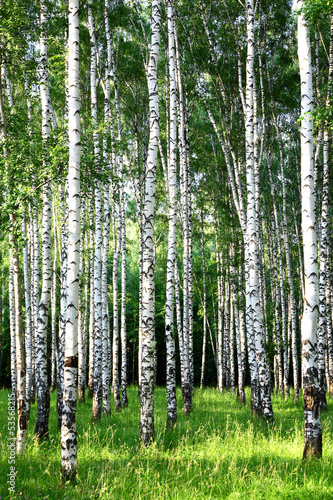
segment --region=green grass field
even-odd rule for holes
[[[182,414],[181,395],[178,391],[178,424],[173,430],[166,429],[166,394],[164,388],[157,388],[155,395],[155,422],[156,442],[148,448],[141,447],[139,441],[139,400],[136,387],[129,387],[129,407],[120,413],[114,413],[97,423],[91,424],[91,401],[78,406],[78,476],[76,484],[62,484],[60,474],[60,440],[57,428],[56,395],[51,395],[50,438],[41,444],[34,442],[33,434],[36,417],[36,405],[32,408],[26,455],[16,457],[15,493],[10,495],[8,491],[7,476],[9,472],[8,456],[7,391],[0,391],[1,447],[0,476],[0,499],[15,498],[28,500],[43,499],[171,499],[175,500],[216,498],[223,499],[333,499],[333,399],[328,400],[328,412],[322,415],[323,441],[323,460],[302,461],[303,435],[303,417],[302,404],[295,406],[292,398],[287,402],[277,397],[273,398],[275,425],[252,419],[249,403],[244,409],[231,393],[219,394],[216,389],[196,390],[193,402],[193,413],[186,420]]]

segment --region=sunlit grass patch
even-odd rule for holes
[[[166,428],[166,400],[165,389],[157,387],[155,395],[155,425],[156,441],[149,447],[141,446],[139,439],[139,414],[140,404],[136,387],[130,387],[128,393],[130,406],[119,413],[112,411],[111,416],[103,416],[100,422],[91,423],[91,401],[78,405],[77,425],[78,429],[78,477],[75,485],[62,484],[60,474],[60,442],[55,405],[56,394],[51,395],[50,438],[40,445],[33,439],[34,425],[36,418],[36,405],[32,408],[26,456],[16,458],[16,493],[13,498],[42,499],[81,499],[90,498],[109,499],[190,499],[216,498],[223,499],[290,499],[333,498],[333,421],[332,417],[333,401],[329,399],[329,410],[322,417],[324,447],[322,460],[302,461],[303,435],[303,413],[301,401],[296,407],[291,397],[287,402],[276,396],[272,397],[276,423],[268,424],[252,417],[249,406],[243,407],[233,394],[227,393],[220,394],[216,389],[196,390],[193,402],[193,411],[188,419],[182,416],[181,392],[177,391],[178,401],[178,422],[174,429]],[[7,471],[6,424],[6,412],[1,414],[1,470]],[[1,478],[0,492],[2,499],[9,498],[5,479]],[[0,398],[3,403],[6,399],[7,393],[2,390]],[[251,396],[247,390],[248,402]]]

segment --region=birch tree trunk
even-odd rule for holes
[[[327,119],[324,125],[323,142],[323,171],[321,223],[320,262],[319,301],[318,336],[318,365],[320,406],[322,410],[327,410],[326,391],[326,377],[329,392],[331,388],[333,372],[330,369],[331,359],[331,329],[328,328],[328,323],[327,318],[331,311],[327,300],[326,289],[329,282],[329,208],[329,182],[330,178],[329,165],[329,123]],[[331,103],[331,96],[333,80],[333,9],[331,15],[330,41],[329,64],[328,87],[326,98],[326,109],[329,110]],[[327,352],[327,361],[325,358]]]
[[[25,449],[27,433],[26,398],[26,372],[25,349],[23,323],[21,281],[21,272],[19,256],[19,251],[13,232],[10,235],[10,243],[13,250],[13,273],[15,305],[15,339],[16,361],[16,370],[17,392],[16,396],[17,406],[17,425],[16,450],[18,454],[24,453]],[[15,231],[14,225],[15,217],[11,213],[10,220],[12,227],[12,231]]]
[[[121,405],[119,385],[119,315],[118,292],[118,268],[120,255],[121,239],[121,228],[120,217],[116,211],[116,209],[120,210],[120,203],[118,206],[113,208],[114,246],[113,271],[113,333],[112,356],[112,385],[116,412],[121,410]]]
[[[94,309],[94,228],[94,221],[93,194],[91,194],[91,198],[89,200],[89,227],[90,225],[89,234],[89,284],[90,295],[89,306],[89,358],[88,381],[88,393],[89,399],[93,397],[94,364],[94,316],[95,318]]]
[[[81,214],[80,221],[81,219],[80,254],[79,277],[79,303],[78,308],[79,312],[78,325],[78,400],[81,404],[85,402],[85,398],[87,355],[87,313],[87,289],[88,273],[87,258],[85,251],[86,233],[84,233],[84,227],[86,215],[86,204],[84,198],[81,203]]]
[[[154,438],[154,360],[155,338],[155,284],[154,239],[154,222],[157,160],[159,133],[159,104],[157,70],[160,42],[161,17],[160,6],[160,0],[152,0],[151,45],[147,73],[149,100],[150,131],[148,153],[146,165],[146,175],[142,242],[143,240],[142,314],[140,327],[141,331],[141,350],[142,354],[141,363],[141,381],[140,402],[141,406],[140,421],[140,439],[145,444],[149,444]]]
[[[50,392],[54,392],[56,385],[56,366],[57,360],[56,337],[56,291],[57,287],[56,276],[57,254],[57,239],[56,222],[55,209],[54,198],[52,202],[53,218],[54,247],[53,263],[52,270],[52,277],[51,300],[51,381]]]
[[[48,434],[48,424],[50,404],[50,398],[48,386],[47,359],[47,337],[48,315],[50,303],[52,280],[51,247],[51,196],[50,181],[46,181],[43,187],[42,242],[42,288],[41,297],[38,309],[38,326],[36,340],[36,389],[37,393],[38,409],[35,433],[37,437],[42,438]],[[50,124],[51,120],[49,104],[48,83],[46,28],[47,23],[46,4],[42,0],[40,8],[40,23],[41,27],[40,44],[40,60],[39,64],[40,78],[40,92],[42,107],[42,138],[45,146],[50,136]],[[45,158],[43,158],[43,168],[46,170]]]
[[[331,256],[331,240],[328,236],[326,244],[325,275],[325,296],[326,308],[325,306],[326,316],[326,345],[327,359],[326,368],[327,378],[326,376],[328,393],[333,395],[333,337],[331,308],[330,291],[332,289],[331,284],[331,269],[329,259],[330,254]],[[331,11],[330,38],[329,64],[328,87],[326,101],[326,108],[329,109],[331,105],[331,100],[333,80],[333,8]],[[326,121],[324,131],[324,177],[328,183],[329,177],[329,127],[329,123]],[[328,184],[326,188],[328,192],[326,195],[327,210],[330,202]],[[321,304],[319,310],[321,312]]]
[[[307,23],[302,12],[298,16],[298,55],[300,71],[301,89],[301,167],[302,189],[302,227],[304,258],[304,308],[301,327],[302,343],[302,366],[304,405],[304,415],[305,423],[304,434],[305,440],[304,445],[303,458],[309,458],[314,456],[320,458],[322,454],[322,433],[321,429],[319,396],[317,356],[317,325],[319,301],[318,296],[318,267],[317,242],[315,226],[315,207],[313,141],[313,124],[312,119],[313,103],[311,49]],[[298,0],[297,6],[300,10],[303,5],[303,0]]]
[[[103,333],[102,338],[102,375],[103,397],[103,412],[107,414],[111,412],[110,391],[111,367],[111,346],[109,316],[108,295],[108,285],[107,281],[108,275],[108,260],[110,233],[110,187],[108,182],[104,186],[104,235],[103,246],[102,269],[102,329]],[[104,99],[104,119],[106,127],[106,131],[103,137],[103,153],[104,161],[111,171],[115,163],[114,154],[114,137],[110,101],[110,83],[112,63],[112,43],[109,22],[109,0],[105,0],[104,7],[104,12],[105,34],[107,46],[106,55],[107,53],[105,72]],[[111,145],[111,160],[107,146],[107,132],[110,127]]]
[[[178,43],[177,31],[175,29],[176,66],[176,70],[178,94],[178,118],[180,175],[181,216],[183,233],[183,322],[182,326],[183,342],[183,359],[184,375],[182,389],[184,415],[189,415],[192,408],[191,364],[190,354],[191,350],[190,345],[190,333],[189,276],[189,268],[190,264],[189,253],[189,211],[188,188],[188,175],[186,161],[185,119],[184,100],[181,72],[180,68],[181,64]]]
[[[177,149],[177,104],[175,62],[175,51],[174,28],[175,19],[174,14],[174,8],[172,0],[168,0],[167,7],[168,39],[168,47],[169,105],[169,134],[168,141],[169,145],[168,166],[168,185],[169,207],[168,216],[169,220],[168,249],[166,295],[165,325],[166,345],[166,379],[167,401],[167,425],[173,426],[177,420],[176,379],[176,359],[174,323],[175,272],[176,254],[176,184],[177,180],[176,175]]]
[[[101,419],[102,395],[102,301],[101,286],[102,278],[101,273],[102,251],[102,211],[101,182],[95,179],[95,242],[94,265],[94,351],[93,394],[92,420]],[[94,19],[92,13],[92,1],[90,0],[88,10],[88,19],[90,39],[91,54],[90,77],[91,99],[91,119],[93,131],[94,156],[95,168],[98,169],[99,153],[98,123],[97,112],[97,94],[96,81],[97,59],[97,48]]]
[[[120,330],[121,344],[121,391],[122,407],[128,407],[127,388],[127,342],[126,319],[126,201],[123,200],[121,211],[121,243],[122,247],[121,258],[121,326]]]
[[[206,289],[206,264],[205,257],[204,234],[203,212],[201,209],[201,242],[202,264],[202,268],[203,290],[203,336],[202,355],[201,370],[200,385],[200,389],[202,389],[204,384],[204,377],[206,354],[206,348],[207,326],[207,322],[206,301],[207,303],[206,294],[207,296]]]
[[[62,476],[66,481],[76,478],[77,454],[77,442],[76,419],[78,359],[77,343],[78,335],[79,272],[80,255],[80,155],[81,151],[80,138],[80,106],[79,83],[79,4],[78,0],[69,0],[68,21],[69,30],[68,35],[69,45],[68,70],[68,88],[69,92],[68,103],[69,107],[68,122],[69,152],[69,168],[68,172],[69,192],[68,200],[69,210],[68,261],[67,282],[67,298],[65,344],[63,407],[61,435],[61,448],[62,452],[61,469]]]
[[[246,277],[247,311],[247,317],[252,317],[253,321],[253,330],[255,341],[255,350],[258,368],[260,399],[260,409],[263,417],[268,420],[273,419],[273,414],[271,401],[269,373],[264,342],[263,325],[262,314],[260,306],[259,285],[258,281],[259,271],[258,265],[259,257],[258,233],[259,227],[258,220],[259,214],[257,213],[254,162],[254,141],[253,108],[254,66],[254,4],[253,0],[247,0],[247,34],[248,38],[247,45],[246,78],[246,112],[245,119],[246,153],[247,206],[247,219],[246,244],[248,247],[247,261],[248,271]]]
[[[17,407],[17,425],[16,448],[17,453],[22,454],[25,450],[27,431],[26,402],[26,374],[25,351],[22,311],[21,272],[19,256],[19,249],[15,234],[16,230],[14,213],[10,213],[9,219],[10,223],[9,243],[10,247],[10,266],[12,269],[12,281],[14,300],[13,308],[15,329],[11,334],[11,342],[13,347],[15,345],[15,355],[16,378],[15,376],[16,390],[15,399]],[[0,108],[1,138],[3,145],[3,155],[6,160],[8,154],[6,142],[7,134],[6,117],[2,92],[1,75],[0,76]],[[11,372],[13,375],[13,366],[11,362]],[[12,393],[14,391],[12,383]],[[11,346],[11,354],[13,349]],[[14,332],[14,339],[12,337]]]
[[[32,325],[33,329],[32,340],[32,373],[31,396],[31,403],[35,403],[36,389],[36,344],[38,324],[38,315],[39,293],[39,283],[40,275],[39,256],[40,252],[39,239],[39,229],[38,214],[36,200],[33,200],[32,219],[32,253],[31,251],[32,266],[31,292],[32,298]]]
[[[26,315],[25,316],[25,344],[26,366],[26,411],[27,419],[29,419],[30,411],[31,390],[32,382],[32,336],[33,334],[31,310],[31,289],[29,257],[29,246],[28,244],[23,247],[23,262],[24,282],[25,304]],[[22,230],[23,238],[27,239],[26,219],[23,215]]]
[[[65,188],[62,186],[59,187],[59,193],[61,217],[61,261],[60,272],[61,276],[60,293],[59,329],[58,342],[58,360],[57,383],[57,398],[58,426],[61,430],[63,397],[64,371],[65,334],[66,322],[67,294],[67,278],[68,256],[68,206],[67,202],[68,196],[68,180],[66,176],[65,184]]]

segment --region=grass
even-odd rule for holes
[[[146,449],[139,444],[139,402],[136,386],[128,389],[129,407],[120,413],[114,412],[97,423],[91,423],[91,401],[78,406],[78,477],[75,485],[62,483],[60,475],[60,440],[57,428],[56,395],[51,395],[50,438],[40,445],[33,440],[34,424],[36,420],[36,405],[32,409],[26,455],[16,457],[16,478],[15,493],[9,496],[6,476],[9,472],[7,441],[7,391],[0,391],[1,458],[0,463],[0,499],[12,498],[29,500],[42,499],[122,499],[149,499],[196,500],[209,498],[228,499],[300,499],[333,499],[333,398],[328,400],[328,412],[322,415],[323,441],[323,456],[321,460],[302,461],[303,435],[303,412],[301,403],[296,407],[292,399],[285,401],[278,397],[273,397],[275,424],[267,424],[260,420],[253,420],[248,404],[244,409],[231,393],[219,394],[216,389],[196,390],[193,402],[193,411],[189,418],[183,418],[180,390],[178,394],[178,424],[173,430],[165,428],[166,414],[165,389],[157,387],[155,395],[155,443]]]

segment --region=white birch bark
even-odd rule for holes
[[[121,269],[122,282],[121,299],[121,312],[120,317],[121,321],[120,338],[119,343],[119,315],[118,292],[118,271],[120,256],[120,251],[126,248],[126,241],[122,242],[122,237],[124,232],[123,227],[125,221],[122,216],[124,192],[124,181],[123,176],[124,170],[123,153],[121,144],[122,136],[122,131],[120,111],[117,77],[116,68],[113,51],[112,54],[112,72],[114,84],[115,102],[117,121],[118,158],[119,170],[118,174],[121,184],[119,190],[119,200],[117,217],[118,221],[116,239],[114,247],[114,270],[113,268],[114,304],[113,357],[113,387],[116,411],[119,411],[121,407],[119,385],[119,347],[121,341],[121,354],[123,350],[126,332],[125,316],[126,304],[126,281],[126,276],[124,276],[125,282],[123,282],[123,270],[126,274],[126,264],[123,268],[123,259]]]
[[[166,346],[166,379],[167,401],[167,425],[173,426],[177,420],[176,379],[176,360],[174,318],[175,276],[176,250],[176,187],[177,179],[176,175],[177,157],[177,100],[176,87],[175,54],[174,25],[175,21],[173,1],[169,0],[167,4],[168,46],[168,61],[169,91],[168,95],[169,105],[167,112],[169,116],[168,157],[168,173],[167,177],[168,187],[169,208],[168,213],[169,224],[168,235],[168,249],[167,270],[165,324]]]
[[[180,68],[181,64],[178,43],[178,38],[176,29],[174,33],[175,38],[176,60],[176,71],[178,94],[178,120],[180,175],[181,218],[182,222],[183,238],[183,320],[182,324],[183,344],[183,355],[184,381],[182,386],[183,406],[184,415],[189,415],[192,408],[191,362],[190,359],[190,322],[189,299],[189,268],[190,264],[189,257],[189,211],[188,188],[188,175],[186,161],[185,121],[184,100],[181,72]]]
[[[32,339],[32,373],[31,396],[31,403],[35,403],[36,385],[36,341],[38,325],[38,315],[39,293],[40,268],[39,263],[40,246],[39,243],[39,228],[38,213],[36,204],[36,200],[33,200],[32,217],[32,237],[31,266],[32,270],[31,285],[32,307],[32,326],[33,330]]]
[[[223,330],[223,345],[222,350],[223,362],[223,383],[227,391],[230,389],[230,340],[229,342],[230,334],[230,292],[229,273],[227,268],[226,272],[226,276],[224,286],[224,298],[225,296],[224,305]]]
[[[119,315],[118,292],[118,268],[120,256],[121,242],[121,227],[120,218],[116,210],[120,210],[120,206],[118,203],[118,206],[113,208],[113,223],[114,245],[113,272],[113,277],[112,281],[113,285],[113,331],[112,354],[112,386],[114,398],[115,410],[120,412],[121,408],[120,392],[119,381]]]
[[[122,407],[128,407],[127,388],[127,342],[126,319],[126,202],[124,199],[121,209],[121,243],[122,247],[121,254],[121,320],[120,322],[121,326],[120,330],[121,344],[121,391]]]
[[[322,410],[327,410],[326,391],[326,382],[329,390],[331,389],[333,374],[330,368],[331,347],[330,342],[331,330],[328,329],[328,323],[327,318],[330,313],[329,302],[327,300],[326,289],[329,282],[329,197],[329,123],[327,119],[324,125],[323,142],[323,182],[322,186],[321,231],[320,256],[319,304],[318,333],[318,365],[320,406]],[[330,43],[329,60],[328,88],[326,98],[326,109],[330,109],[333,78],[333,11],[331,11]]]
[[[223,392],[223,330],[224,298],[222,276],[222,258],[220,250],[218,245],[217,222],[215,217],[215,240],[217,267],[217,275],[218,297],[218,326],[217,349],[217,361],[218,391]]]
[[[10,233],[9,239],[13,256],[13,281],[15,308],[15,336],[16,366],[16,380],[17,424],[16,447],[16,452],[20,454],[24,453],[25,449],[27,434],[26,398],[26,373],[25,350],[23,323],[21,280],[21,273],[19,255],[19,250],[13,233]],[[13,225],[15,218],[13,214],[10,214],[10,223]]]
[[[154,224],[156,177],[159,131],[159,106],[157,69],[160,43],[161,15],[160,9],[161,5],[160,0],[152,0],[151,45],[147,72],[149,100],[150,135],[146,168],[146,177],[143,222],[143,242],[142,315],[140,327],[141,331],[141,351],[142,355],[141,362],[142,366],[140,400],[141,407],[140,420],[140,438],[143,443],[147,444],[154,440],[154,359],[155,337],[155,280],[154,257]]]
[[[326,283],[325,287],[326,309],[326,350],[327,354],[326,367],[326,375],[327,389],[329,394],[333,394],[333,340],[332,317],[331,313],[332,309],[331,304],[331,294],[332,290],[331,269],[329,259],[330,254],[331,256],[331,239],[328,237],[326,247],[326,258],[325,279]],[[326,108],[329,109],[331,102],[333,79],[333,10],[331,10],[330,35],[329,65],[328,88],[326,98]],[[324,170],[326,170],[328,177],[329,171],[329,122],[325,123],[324,136]],[[326,200],[329,207],[330,200],[329,195]]]
[[[327,370],[327,389],[329,394],[332,395],[333,393],[333,331],[332,308],[332,287],[331,270],[329,265],[327,271],[326,294],[326,300],[327,314],[326,318],[327,326]],[[328,251],[330,254],[331,246],[330,241],[329,239]]]
[[[15,361],[16,375],[15,379],[16,389],[14,400],[17,406],[17,424],[16,447],[17,453],[22,454],[25,450],[27,431],[26,403],[25,399],[26,385],[25,341],[24,337],[22,311],[21,272],[19,254],[19,248],[16,240],[15,231],[15,216],[12,211],[9,216],[10,224],[9,240],[10,252],[10,270],[12,282],[14,299],[13,309],[15,328],[13,332],[11,330],[11,354],[15,345],[16,360]],[[7,140],[7,134],[6,117],[2,92],[0,95],[0,110],[1,138],[3,145],[3,156],[6,160],[8,156],[6,140]],[[11,372],[13,369],[13,359],[11,359]],[[2,87],[0,74],[0,92]],[[13,379],[12,381],[12,394],[13,392]]]
[[[16,356],[15,327],[15,305],[14,282],[14,268],[13,255],[13,251],[10,247],[9,256],[9,306],[10,328],[10,361],[11,383],[12,394],[14,395],[15,399],[15,404],[16,406],[17,383]]]
[[[67,299],[67,279],[68,257],[68,206],[67,202],[68,196],[68,180],[66,176],[65,186],[59,186],[60,215],[61,221],[61,251],[60,282],[60,302],[59,319],[58,342],[57,385],[57,398],[58,426],[61,430],[63,397],[64,373],[64,362],[65,340],[66,317]]]
[[[183,343],[182,320],[181,310],[180,291],[180,287],[179,274],[177,262],[176,258],[175,265],[175,292],[176,314],[176,321],[178,336],[179,348],[180,366],[181,384],[183,387],[184,381],[184,356]]]
[[[88,381],[88,394],[89,398],[93,398],[93,390],[94,368],[94,316],[95,318],[94,309],[94,238],[94,213],[93,194],[89,200],[89,258],[89,287],[90,291],[89,310],[89,358]]]
[[[42,242],[42,287],[41,296],[38,308],[38,324],[36,340],[36,387],[38,406],[38,410],[35,431],[35,435],[40,438],[45,437],[48,433],[48,425],[50,398],[48,386],[47,353],[47,332],[52,280],[51,243],[51,194],[50,181],[46,181],[43,187]],[[50,136],[50,125],[51,121],[49,104],[48,87],[47,52],[47,41],[45,32],[47,23],[46,3],[42,0],[40,8],[40,24],[41,28],[40,41],[40,56],[39,67],[40,93],[42,108],[42,138],[45,145]],[[45,160],[43,157],[43,165],[46,170]]]
[[[229,317],[230,321],[229,326],[229,363],[230,371],[229,369],[230,377],[230,387],[233,395],[235,392],[235,374],[234,351],[234,306],[233,295],[231,292],[230,297],[230,312]]]
[[[314,457],[322,457],[322,436],[320,418],[317,354],[317,324],[319,303],[318,298],[318,283],[317,240],[315,226],[315,207],[313,141],[313,124],[312,119],[313,101],[311,53],[310,41],[307,24],[303,13],[301,11],[298,16],[298,55],[300,71],[301,89],[301,170],[302,192],[302,227],[304,258],[304,308],[301,327],[302,345],[302,377],[304,401],[304,417],[305,421],[304,434],[305,441],[304,445],[303,458]],[[297,6],[299,10],[303,5],[303,0],[298,0]]]
[[[104,220],[102,265],[102,286],[101,290],[102,294],[102,382],[103,404],[103,414],[110,414],[111,410],[110,403],[110,361],[109,350],[110,342],[109,335],[110,337],[109,319],[108,296],[108,285],[107,281],[108,267],[109,237],[110,229],[110,218],[109,195],[109,187],[106,183],[104,186]]]
[[[69,49],[68,64],[68,109],[69,166],[68,173],[69,192],[68,199],[69,212],[68,235],[68,260],[67,283],[67,298],[65,344],[64,378],[63,407],[61,434],[61,448],[62,452],[61,469],[62,476],[67,480],[76,478],[77,455],[76,407],[77,395],[78,354],[77,350],[78,328],[79,271],[80,235],[80,155],[81,151],[80,136],[80,106],[79,83],[79,4],[78,0],[69,0],[68,21],[68,45]]]
[[[110,202],[109,198],[110,192],[109,185],[107,182],[104,186],[104,235],[103,246],[102,269],[102,340],[103,347],[102,350],[102,370],[103,404],[103,412],[107,414],[111,412],[110,393],[111,367],[111,346],[109,316],[108,293],[107,272],[108,274],[108,260],[110,233]],[[110,128],[111,144],[111,162],[107,144],[107,131],[103,137],[103,156],[105,164],[111,170],[114,164],[114,147],[113,145],[114,139],[110,100],[110,86],[112,62],[112,43],[109,22],[109,0],[105,0],[104,7],[104,14],[105,34],[107,46],[106,54],[107,56],[106,60],[104,94],[104,120],[106,125],[106,131]]]
[[[327,410],[326,391],[325,356],[326,346],[326,329],[327,323],[326,318],[327,314],[326,307],[326,290],[327,270],[328,264],[327,260],[328,256],[328,238],[329,194],[329,177],[328,154],[329,145],[327,128],[326,127],[324,132],[323,165],[322,203],[321,214],[321,237],[319,253],[320,255],[320,264],[319,294],[319,304],[318,327],[317,331],[318,337],[318,372],[319,394],[319,402],[321,410]]]
[[[26,367],[26,393],[25,397],[26,403],[26,411],[27,419],[29,419],[30,411],[31,388],[32,384],[32,340],[33,330],[32,326],[31,295],[30,267],[29,248],[29,244],[27,243],[23,248],[23,262],[24,284],[25,306],[25,345]],[[29,241],[27,237],[26,218],[27,217],[23,216],[22,227],[22,232],[23,238],[27,241]]]
[[[254,4],[253,0],[247,0],[247,37],[246,86],[246,104],[245,127],[246,153],[247,206],[247,223],[246,240],[245,244],[248,248],[248,253],[245,258],[249,260],[247,263],[248,267],[246,275],[247,317],[252,317],[253,321],[253,333],[255,341],[255,350],[258,367],[258,374],[260,394],[260,408],[262,415],[265,419],[273,419],[273,414],[271,400],[269,374],[264,342],[262,314],[260,307],[259,288],[258,277],[259,273],[258,264],[259,255],[258,234],[258,216],[256,204],[256,197],[254,163],[254,138],[253,115],[253,96],[254,74]],[[248,335],[251,336],[252,332],[248,330]]]
[[[283,209],[282,225],[286,258],[286,263],[287,275],[290,292],[290,304],[292,336],[292,352],[293,368],[294,390],[294,399],[297,404],[299,397],[299,368],[297,344],[297,334],[296,330],[297,326],[296,321],[297,316],[296,313],[296,304],[294,288],[294,283],[292,277],[292,268],[290,251],[289,238],[287,227],[286,191],[286,186],[284,170],[284,164],[282,140],[280,132],[276,125],[280,152],[280,160],[282,183]]]
[[[101,418],[102,398],[102,295],[101,291],[102,279],[101,273],[102,251],[102,209],[101,182],[96,179],[95,182],[95,240],[94,263],[94,364],[93,387],[93,396],[92,419],[96,420]],[[97,44],[96,40],[94,19],[92,13],[92,1],[89,1],[88,14],[88,22],[90,38],[91,57],[90,70],[91,108],[91,120],[93,131],[93,137],[95,166],[98,170],[99,150],[99,139],[97,129],[98,125],[97,110],[97,89],[96,85],[97,67]]]
[[[206,356],[206,348],[207,326],[207,303],[206,280],[206,264],[205,257],[204,234],[204,229],[203,212],[201,209],[201,242],[202,264],[202,268],[203,298],[202,302],[203,308],[203,334],[202,355],[201,368],[200,385],[200,389],[204,388],[203,387],[204,381],[204,376]]]
[[[189,108],[187,94],[185,100],[185,136],[186,158],[187,191],[187,197],[188,207],[187,211],[188,215],[188,286],[188,307],[189,329],[189,353],[190,375],[190,384],[192,396],[194,392],[194,368],[193,345],[194,341],[193,337],[194,333],[193,328],[194,328],[193,305],[193,258],[192,254],[193,242],[192,217],[192,192],[190,152],[189,129]]]
[[[51,300],[51,381],[50,392],[54,392],[56,385],[56,369],[57,359],[56,336],[56,293],[57,287],[56,276],[57,254],[57,236],[56,225],[55,204],[53,198],[52,202],[53,220],[54,248],[53,260],[52,271],[52,277]]]
[[[87,305],[88,291],[88,271],[87,256],[85,251],[86,247],[86,232],[84,232],[84,228],[86,216],[86,200],[82,198],[81,205],[81,220],[80,253],[79,276],[79,303],[78,307],[79,311],[78,324],[78,400],[81,404],[85,402],[86,373],[87,363],[87,311],[88,303]]]
[[[240,293],[237,294],[237,285],[236,266],[235,271],[234,281],[232,284],[232,294],[235,312],[235,319],[236,341],[237,368],[238,372],[238,395],[242,404],[245,405],[246,403],[245,390],[245,370],[243,367],[243,363],[245,366],[245,358],[243,362],[243,358],[244,346],[242,349],[242,343],[244,340],[245,333],[244,331],[244,322],[242,322],[242,316],[240,313],[239,303]]]

